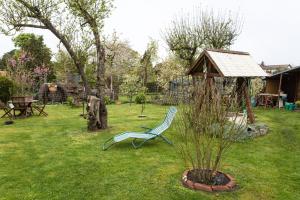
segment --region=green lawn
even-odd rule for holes
[[[245,142],[234,144],[224,161],[223,171],[230,173],[238,180],[239,189],[230,193],[211,194],[187,189],[180,184],[181,175],[185,168],[175,148],[159,140],[152,141],[138,150],[133,149],[129,141],[117,145],[107,151],[101,151],[102,143],[114,134],[129,130],[140,130],[139,126],[143,125],[152,126],[162,119],[168,107],[152,105],[147,105],[146,110],[147,119],[138,119],[140,106],[123,105],[112,105],[108,107],[110,128],[104,132],[92,133],[86,133],[86,121],[78,116],[82,109],[73,109],[60,105],[47,106],[48,117],[36,117],[16,120],[14,125],[8,126],[3,126],[4,119],[0,119],[0,199],[61,199],[65,200],[74,199],[159,199],[163,200],[172,199],[268,199],[300,199],[299,187],[300,181],[300,113],[296,113],[274,110],[255,110],[258,120],[266,123],[270,128],[269,135]],[[173,126],[165,134],[176,143],[175,133],[177,128]]]

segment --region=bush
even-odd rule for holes
[[[72,107],[75,107],[75,101],[73,97],[72,96],[68,96],[70,97],[67,97],[67,102],[66,100],[67,104],[68,105]]]
[[[106,96],[104,96],[104,100],[106,105],[109,105],[114,103],[115,102],[111,100],[110,97]]]
[[[176,123],[179,137],[178,147],[184,161],[185,161],[185,165],[192,166],[192,175],[195,181],[199,183],[204,183],[208,185],[214,184],[214,179],[217,172],[220,171],[221,162],[224,158],[226,154],[224,154],[232,144],[240,138],[245,129],[246,118],[238,119],[240,109],[240,103],[235,88],[233,88],[231,93],[230,93],[226,104],[223,103],[224,99],[224,95],[220,89],[214,84],[207,84],[210,82],[204,81],[202,83],[198,83],[197,87],[195,88],[194,95],[189,104],[182,104]]]
[[[9,79],[5,77],[0,77],[0,100],[5,103],[11,98],[14,85],[14,83]]]
[[[300,108],[300,101],[296,101],[295,103],[297,108]]]
[[[142,104],[146,103],[146,95],[144,93],[140,93],[136,96],[135,101],[135,103],[138,104]]]

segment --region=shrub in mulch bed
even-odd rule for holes
[[[227,174],[225,174],[221,172],[217,172],[210,183],[208,184],[204,183],[195,176],[193,175],[196,171],[200,171],[195,169],[193,170],[187,170],[183,173],[182,180],[182,184],[186,187],[191,189],[204,191],[209,192],[210,192],[231,191],[235,189],[237,185],[236,184],[235,179],[231,176]]]

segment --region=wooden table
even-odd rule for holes
[[[14,117],[28,117],[33,115],[34,113],[33,114],[33,109],[32,104],[38,101],[36,100],[27,100],[23,101],[12,101],[13,106],[14,106],[13,110],[14,114]],[[16,111],[19,111],[18,115],[17,113],[16,115]]]
[[[277,104],[273,102],[275,101],[273,100],[278,101],[278,99],[279,95],[277,94],[264,93],[260,93],[259,95],[258,93],[258,101],[257,101],[259,106],[272,107],[273,107]],[[286,97],[286,94],[280,94],[280,97]]]

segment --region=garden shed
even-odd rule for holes
[[[247,111],[250,123],[254,123],[254,118],[250,103],[250,97],[248,88],[249,86],[249,78],[260,77],[264,77],[268,75],[254,60],[249,53],[245,52],[224,50],[210,49],[205,49],[200,55],[193,65],[188,71],[187,74],[193,76],[193,77],[198,76],[206,78],[222,77],[235,78],[237,79],[237,84],[241,86],[241,85],[245,84],[243,95],[246,103]]]
[[[287,101],[289,102],[293,102],[300,101],[300,66],[299,66],[275,74],[266,78],[266,93],[275,94],[285,93],[287,96]]]

